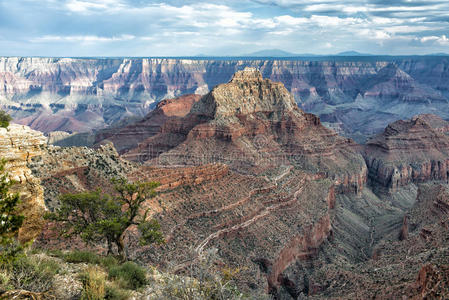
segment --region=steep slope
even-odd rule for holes
[[[194,103],[198,101],[201,96],[197,95],[185,95],[174,99],[170,99],[161,101],[152,112],[151,112],[140,121],[121,128],[111,128],[99,131],[95,136],[96,142],[107,140],[112,142],[119,153],[122,153],[130,149],[137,147],[139,143],[150,137],[159,133],[166,122],[181,118],[187,115],[190,111]]]
[[[341,259],[333,259],[331,264],[327,257],[321,258],[328,261],[324,264],[314,264],[314,273],[308,277],[311,299],[327,299],[332,298],[345,299],[446,299],[449,294],[449,243],[448,216],[449,209],[448,202],[449,198],[448,185],[429,183],[420,184],[415,203],[407,213],[404,219],[405,228],[384,235],[381,241],[375,244],[372,258],[356,263]]]
[[[389,125],[384,132],[369,140],[365,148],[364,153],[369,171],[369,178],[376,182],[373,184],[393,190],[411,183],[425,182],[431,180],[440,180],[447,181],[448,177],[449,149],[449,137],[445,134],[448,123],[444,121],[436,116],[426,115],[419,115],[410,120],[404,121],[400,120]]]
[[[34,177],[28,165],[33,157],[38,157],[44,154],[44,148],[46,144],[46,138],[39,132],[30,129],[30,127],[11,124],[8,128],[0,128],[0,159],[6,159],[6,169],[11,179],[18,183],[12,187],[12,191],[20,193],[21,197],[21,206],[25,220],[23,225],[19,232],[19,240],[26,242],[31,241],[39,235],[44,223],[42,217],[46,209],[44,202],[43,191],[38,178]]]
[[[169,165],[202,164],[206,162],[223,162],[240,172],[259,173],[280,166],[296,166],[315,174],[319,172],[340,182],[348,188],[356,190],[364,183],[366,169],[360,155],[352,149],[354,145],[350,140],[340,137],[334,132],[321,125],[319,118],[298,109],[293,98],[281,83],[276,83],[262,77],[258,70],[248,68],[236,73],[229,83],[217,86],[193,106],[190,112],[185,118],[171,122],[167,122],[160,133],[140,143],[137,148],[124,153],[123,157],[133,160],[142,161],[153,158],[153,163]]]

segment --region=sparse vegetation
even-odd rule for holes
[[[85,251],[76,250],[72,251],[62,255],[63,259],[67,262],[72,263],[80,263],[95,264],[99,264],[100,262],[100,257],[95,253],[89,251]]]
[[[118,287],[114,284],[108,284],[110,285],[106,285],[105,299],[110,300],[125,300],[129,298],[130,296],[130,292],[127,290],[122,289]]]
[[[142,205],[144,201],[155,196],[156,192],[153,190],[159,185],[155,182],[145,183],[139,182],[135,183],[131,183],[123,179],[118,179],[113,181],[115,190],[115,194],[111,195],[102,193],[99,190],[75,194],[66,194],[61,196],[61,206],[53,213],[47,215],[48,218],[61,223],[62,227],[62,231],[65,236],[79,235],[86,243],[93,243],[106,241],[108,246],[108,254],[113,254],[113,246],[116,246],[119,257],[124,262],[127,258],[124,237],[125,231],[132,225],[136,225],[141,233],[141,245],[158,244],[163,243],[164,239],[159,224],[156,220],[146,220],[150,209],[142,210]]]
[[[51,291],[54,281],[54,277],[60,270],[59,264],[55,261],[42,256],[26,256],[24,255],[12,262],[10,268],[0,270],[0,299],[52,299]]]
[[[47,292],[52,286],[54,276],[59,272],[60,268],[59,264],[50,259],[37,256],[32,256],[30,257],[24,256],[14,262],[10,273],[9,284],[16,289],[25,290],[35,292]]]
[[[19,212],[20,195],[16,193],[14,194],[10,193],[10,188],[14,183],[13,181],[8,179],[8,175],[5,169],[6,160],[0,160],[0,267],[6,267],[12,263],[20,254],[22,250],[22,246],[18,242],[16,238],[18,232],[24,221],[24,217]]]
[[[100,267],[96,266],[89,266],[86,271],[80,274],[80,278],[83,284],[83,291],[81,297],[82,300],[104,300],[106,293],[106,274]]]
[[[109,278],[118,281],[121,288],[130,289],[134,290],[144,286],[147,282],[145,269],[133,262],[127,262],[123,264],[111,267],[109,270]]]
[[[239,291],[235,282],[236,275],[240,272],[240,269],[227,267],[223,268],[218,268],[214,263],[218,260],[217,249],[210,249],[198,257],[198,260],[192,263],[188,271],[187,276],[179,276],[167,274],[162,274],[162,292],[161,290],[162,299],[184,299],[188,300],[192,299],[213,299],[217,300],[232,299],[265,299],[262,295],[259,297],[248,297]]]
[[[12,119],[10,115],[9,115],[5,112],[1,110],[0,111],[0,127],[5,128],[7,128],[8,127],[10,122]]]

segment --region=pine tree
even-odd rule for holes
[[[124,236],[127,229],[132,225],[136,225],[141,234],[141,244],[147,245],[155,243],[158,244],[165,242],[159,224],[156,220],[147,220],[149,210],[143,210],[141,206],[143,202],[157,195],[154,190],[159,185],[153,182],[149,183],[131,183],[124,179],[113,180],[116,193],[112,195],[104,194],[99,190],[73,194],[65,194],[60,197],[61,206],[52,213],[47,214],[47,218],[56,221],[60,222],[62,234],[67,237],[72,236],[80,236],[86,243],[96,243],[106,241],[108,248],[108,254],[112,254],[114,244],[116,247],[119,255],[122,260],[127,260],[126,248],[124,242]]]

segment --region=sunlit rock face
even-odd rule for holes
[[[318,117],[305,113],[296,106],[293,97],[282,83],[274,82],[268,79],[264,79],[258,70],[250,68],[237,72],[228,83],[216,86],[212,91],[193,104],[191,111],[184,117],[171,120],[165,123],[159,133],[139,142],[138,146],[123,153],[124,158],[136,161],[170,165],[197,165],[206,162],[216,162],[229,164],[232,168],[253,173],[259,173],[274,166],[297,166],[312,173],[320,173],[332,178],[341,186],[357,190],[362,187],[366,177],[366,168],[362,156],[353,149],[355,145],[351,140],[339,136],[333,131],[322,126]]]
[[[42,216],[46,209],[44,201],[43,192],[39,179],[33,176],[31,171],[28,165],[33,157],[41,156],[44,153],[47,142],[47,138],[40,132],[33,130],[26,126],[12,124],[7,128],[0,128],[0,159],[6,159],[6,169],[11,180],[17,181],[17,184],[13,186],[12,191],[20,193],[21,199],[21,205],[25,220],[23,225],[19,232],[19,240],[25,242],[30,241],[38,236],[43,225],[43,221]]]

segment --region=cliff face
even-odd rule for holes
[[[253,69],[249,68],[235,74],[229,83],[219,85],[193,105],[189,114],[182,118],[168,122],[161,128],[161,132],[140,142],[139,146],[123,154],[124,158],[144,162],[148,160],[150,164],[179,165],[203,164],[209,162],[227,163],[233,169],[257,174],[283,165],[290,166],[297,166],[319,176],[332,178],[338,186],[356,190],[361,189],[366,178],[366,168],[363,159],[353,148],[356,144],[321,125],[319,118],[313,115],[305,113],[296,106],[293,98],[283,85],[261,77],[261,73]]]
[[[322,120],[349,136],[363,139],[367,135],[380,131],[389,123],[398,119],[404,119],[420,113],[437,113],[445,118],[449,117],[448,100],[448,59],[444,57],[400,58],[373,58],[368,59],[348,58],[318,59],[314,61],[294,60],[210,60],[166,59],[83,59],[61,58],[0,58],[0,103],[10,111],[18,122],[46,132],[58,130],[69,131],[86,131],[104,126],[133,115],[142,116],[148,112],[155,101],[190,93],[205,94],[218,84],[228,82],[234,73],[246,66],[258,68],[264,77],[284,84],[305,111],[319,115]]]
[[[17,184],[13,186],[12,191],[20,193],[22,202],[21,205],[25,219],[24,223],[19,232],[19,241],[26,242],[32,240],[37,237],[44,223],[42,217],[46,209],[44,202],[43,191],[39,179],[33,176],[31,171],[28,166],[32,158],[43,154],[47,139],[39,132],[30,129],[29,127],[11,124],[7,129],[0,127],[0,158],[4,158],[7,162],[6,169],[11,179],[17,181]]]
[[[190,111],[194,103],[200,100],[201,95],[185,95],[177,98],[164,100],[158,103],[157,107],[140,121],[123,127],[104,129],[95,134],[95,139],[97,143],[106,140],[111,141],[119,153],[123,153],[138,146],[138,144],[146,139],[159,133],[167,122],[172,122],[186,116]]]
[[[400,187],[412,183],[426,182],[432,180],[440,180],[447,181],[449,172],[449,136],[445,134],[449,123],[436,116],[428,115],[420,115],[405,121],[400,120],[389,125],[383,133],[369,140],[364,150],[364,155],[369,171],[369,175],[374,185],[379,185],[390,190],[396,190]]]

